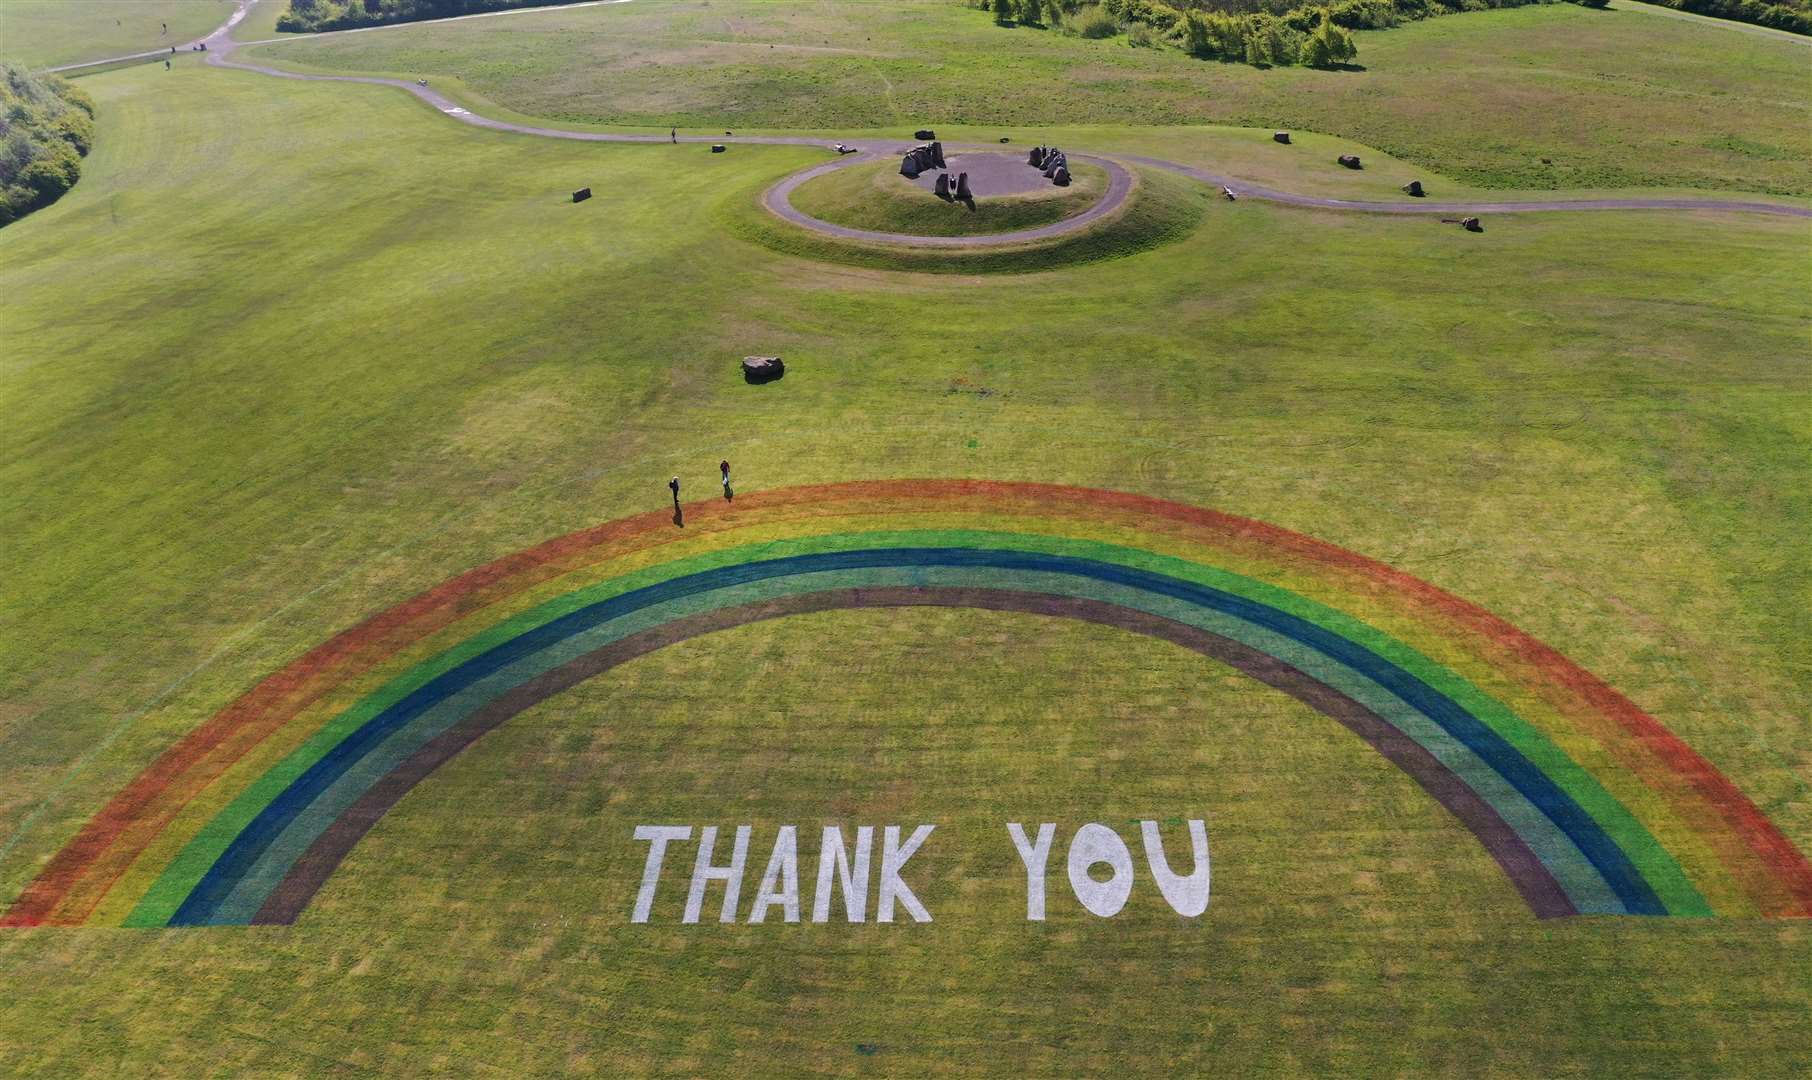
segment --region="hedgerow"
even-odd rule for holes
[[[289,0],[288,10],[278,18],[277,29],[282,32],[314,32],[349,29],[391,23],[451,17],[515,8],[542,6],[573,2],[573,0]]]
[[[81,160],[92,146],[94,130],[94,103],[88,95],[62,78],[49,74],[36,75],[12,63],[0,63],[0,227],[55,201],[74,185],[80,174]]]
[[[980,0],[980,6],[994,10],[1001,25],[1057,25],[1064,14],[1081,16],[1071,23],[1087,38],[1106,38],[1125,31],[1131,40],[1156,35],[1197,57],[1269,66],[1299,64],[1330,68],[1351,62],[1358,52],[1348,31],[1389,28],[1410,21],[1455,13],[1553,3],[1561,0],[1339,0],[1330,4],[1306,4],[1301,0],[1097,0]],[[1812,34],[1812,0],[1766,3],[1756,0],[1655,0],[1676,9]],[[1588,7],[1604,7],[1607,0],[1571,0]]]

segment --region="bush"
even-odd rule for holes
[[[74,185],[80,176],[81,159],[92,147],[94,105],[89,96],[66,81],[53,75],[34,75],[18,65],[0,64],[0,225],[5,225],[59,198]]]
[[[1118,34],[1120,29],[1114,18],[1105,11],[1098,10],[1081,24],[1080,31],[1081,37],[1098,40],[1110,38]]]
[[[1314,33],[1309,36],[1303,45],[1302,62],[1311,67],[1330,68],[1356,58],[1357,50],[1348,32],[1324,17]]]

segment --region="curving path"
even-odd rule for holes
[[[885,150],[851,155],[789,175],[768,189],[762,198],[764,208],[787,221],[818,233],[841,239],[921,247],[971,248],[1007,245],[1058,237],[1087,228],[1090,224],[1115,211],[1125,202],[1133,183],[1132,174],[1116,161],[1080,154],[1072,155],[1076,160],[1102,167],[1109,175],[1109,184],[1101,199],[1083,213],[1043,226],[1010,232],[971,236],[928,236],[857,229],[830,223],[806,214],[792,205],[789,197],[801,184],[843,168],[903,156],[905,147],[896,150]],[[979,149],[969,144],[950,144],[952,150]]]
[[[1206,183],[1234,189],[1242,197],[1316,209],[1404,215],[1451,215],[1612,210],[1747,212],[1812,219],[1812,208],[1748,200],[1659,198],[1557,199],[1511,202],[1387,202],[1343,200],[1270,189],[1189,165],[1138,155],[1116,154],[1117,160],[1169,171]],[[1050,238],[1080,229],[1119,208],[1131,187],[1130,173],[1118,162],[1077,154],[1079,159],[1099,164],[1110,171],[1110,189],[1100,202],[1078,216],[1032,230],[972,237],[923,237],[844,228],[811,217],[793,208],[788,197],[801,183],[834,169],[881,158],[887,151],[876,151],[809,168],[780,180],[764,194],[763,204],[772,212],[796,225],[838,238],[935,247],[984,247]],[[208,64],[292,80],[340,82],[388,86],[406,91],[455,120],[481,128],[572,141],[616,143],[664,143],[670,138],[657,134],[629,134],[568,131],[497,120],[471,112],[428,86],[397,79],[373,76],[299,74],[233,58],[233,53],[245,43],[234,41],[229,32],[258,0],[243,0],[232,19],[205,39]],[[686,136],[677,139],[685,143],[734,143],[830,147],[825,139],[802,136]],[[951,143],[952,150],[984,148]]]

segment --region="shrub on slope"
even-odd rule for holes
[[[442,18],[515,8],[555,5],[573,0],[290,0],[288,11],[278,18],[277,29],[283,32],[313,32],[348,29],[384,24]]]
[[[55,75],[35,75],[18,65],[0,62],[0,227],[56,200],[78,180],[82,159],[92,145],[94,104],[87,94]]]

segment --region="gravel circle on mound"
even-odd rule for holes
[[[965,152],[946,154],[946,169],[923,172],[917,179],[907,181],[928,192],[934,191],[938,173],[948,173],[953,185],[959,174],[967,172],[972,193],[978,200],[993,196],[1063,192],[1043,176],[1040,170],[1027,164],[1025,155]]]
[[[761,204],[770,212],[795,225],[834,238],[872,243],[925,247],[970,248],[1005,246],[1059,237],[1083,230],[1124,205],[1133,185],[1132,173],[1116,161],[1078,154],[1070,155],[1073,160],[1099,167],[1109,174],[1108,188],[1097,203],[1081,213],[1049,225],[1003,233],[965,236],[928,236],[858,229],[830,223],[806,214],[792,205],[790,196],[802,184],[841,169],[901,157],[907,148],[854,154],[791,174],[766,190]],[[1028,189],[1039,190],[1030,181],[1049,186],[1039,172],[1002,154],[953,154],[946,155],[949,162],[989,157],[1008,163],[1028,176]],[[936,172],[922,174],[920,182],[935,186]],[[976,194],[985,198],[986,190]],[[972,172],[971,186],[976,182]]]

